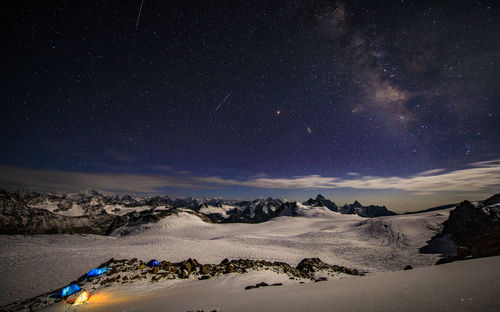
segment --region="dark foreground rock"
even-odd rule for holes
[[[275,286],[281,286],[284,284],[282,283],[274,283],[270,285],[264,282],[262,282],[255,285],[250,285],[245,287],[245,290],[253,289],[262,287]]]
[[[445,257],[439,260],[436,264],[448,263],[453,261],[466,259],[500,255],[500,196],[497,194],[484,201],[478,202],[474,204],[468,201],[464,201],[457,205],[455,209],[451,210],[449,218],[444,222],[442,231],[431,240],[421,251],[425,252],[438,244],[446,238],[451,239],[456,246],[456,253]]]

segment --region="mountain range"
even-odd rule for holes
[[[47,194],[29,191],[19,191],[11,192],[4,190],[0,190],[0,234],[40,234],[63,233],[86,233],[107,235],[118,228],[130,224],[155,222],[166,216],[183,211],[194,214],[209,222],[218,223],[257,223],[264,222],[279,216],[299,216],[301,208],[308,207],[323,208],[343,214],[356,214],[363,217],[371,218],[381,216],[396,215],[384,206],[364,206],[357,202],[339,207],[333,202],[319,194],[315,199],[311,198],[303,203],[289,201],[285,199],[263,198],[247,201],[241,201],[216,198],[178,198],[167,196],[155,196],[107,195],[94,190],[77,193]]]

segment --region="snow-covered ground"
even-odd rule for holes
[[[439,258],[439,254],[420,254],[418,249],[437,233],[442,222],[448,218],[449,210],[411,215],[405,215],[368,219],[353,215],[345,215],[320,207],[311,208],[304,205],[299,217],[279,217],[260,224],[222,224],[206,223],[195,215],[183,212],[165,218],[158,222],[127,228],[128,235],[121,237],[119,229],[110,237],[91,235],[66,235],[0,236],[0,305],[35,296],[63,286],[110,258],[138,258],[146,261],[152,258],[174,262],[195,257],[200,263],[218,263],[225,258],[244,258],[286,262],[295,266],[302,258],[318,257],[326,262],[372,272],[393,271],[401,270],[407,265],[418,267],[433,265]]]
[[[380,272],[364,277],[351,277],[316,283],[311,281],[301,285],[296,281],[283,281],[283,276],[270,272],[256,272],[245,274],[231,274],[205,281],[182,281],[161,289],[144,289],[145,285],[132,285],[120,288],[110,288],[94,295],[87,304],[78,307],[78,311],[192,311],[201,310],[210,311],[215,309],[219,311],[445,311],[497,311],[500,304],[500,257],[492,257],[451,263],[443,265],[426,267],[407,271],[387,272]],[[283,286],[245,290],[244,287],[262,281],[270,283],[283,282]],[[45,311],[68,311],[68,305],[61,303],[50,307]],[[137,293],[138,289],[142,289],[142,293]]]

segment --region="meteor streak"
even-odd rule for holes
[[[214,112],[218,111],[218,110],[222,105],[223,104],[224,104],[231,94],[231,92],[229,92],[223,100],[216,108]]]

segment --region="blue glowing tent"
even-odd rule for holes
[[[81,288],[76,284],[69,284],[71,285],[67,286],[64,288],[59,292],[54,294],[55,297],[62,297],[60,298],[66,297],[75,293],[81,290]]]
[[[102,268],[95,268],[90,271],[87,273],[87,277],[93,277],[101,275],[108,271],[108,267],[104,267]]]
[[[159,266],[159,262],[155,259],[150,260],[147,264],[149,266],[153,267],[157,267]]]

